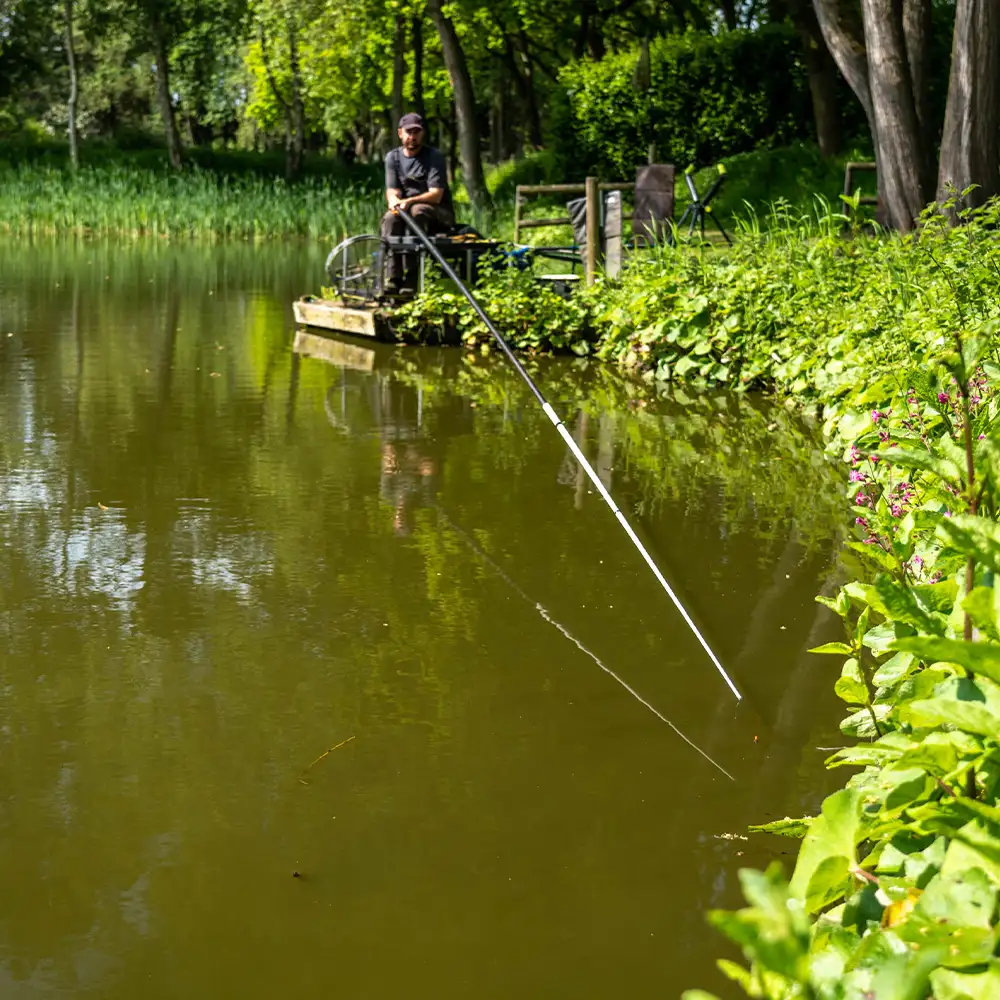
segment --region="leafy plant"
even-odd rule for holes
[[[860,742],[835,752],[827,765],[857,768],[843,789],[826,798],[820,815],[753,828],[803,838],[795,867],[788,880],[778,867],[740,874],[748,905],[743,911],[710,913],[711,922],[740,946],[749,966],[720,962],[723,971],[753,998],[831,1000],[961,999],[1000,996],[998,945],[1000,888],[1000,595],[996,577],[1000,562],[998,447],[1000,443],[1000,378],[994,290],[978,283],[978,275],[995,267],[994,251],[975,225],[962,235],[943,233],[929,217],[924,232],[908,246],[916,261],[930,260],[925,277],[948,288],[933,300],[901,281],[891,296],[905,308],[919,304],[920,331],[895,330],[905,349],[892,350],[861,342],[843,363],[856,373],[851,384],[814,379],[811,388],[827,410],[827,431],[850,467],[849,495],[856,536],[851,546],[855,577],[833,598],[817,598],[842,619],[845,639],[813,650],[843,660],[834,688],[848,709],[840,729]],[[956,267],[955,250],[971,268],[968,285]],[[705,1000],[703,991],[689,991],[688,1000]]]

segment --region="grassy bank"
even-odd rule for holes
[[[162,149],[117,150],[106,146],[85,146],[81,171],[71,173],[65,146],[35,143],[7,146],[0,155],[0,232],[22,236],[68,233],[104,237],[261,241],[285,238],[309,238],[333,243],[348,234],[376,231],[383,206],[380,165],[349,165],[316,155],[307,158],[305,175],[293,185],[284,181],[282,155],[190,150],[188,167],[176,175],[165,168]],[[842,160],[822,160],[814,146],[801,145],[782,150],[764,150],[731,158],[726,184],[714,204],[720,217],[731,227],[737,217],[770,216],[770,206],[778,200],[800,209],[809,208],[816,193],[835,202],[844,175]],[[499,240],[513,236],[513,202],[515,185],[581,179],[566,174],[571,169],[543,151],[490,169],[487,180],[496,203],[493,212],[476,212],[468,205],[461,183],[456,190],[459,217]],[[526,218],[560,215],[566,210],[561,201],[532,200],[525,208]],[[571,237],[569,227],[527,231],[528,238],[537,243],[567,242]],[[678,216],[688,202],[687,186],[680,179],[677,186]],[[705,170],[698,175],[699,190],[705,191],[714,173]]]

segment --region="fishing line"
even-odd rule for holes
[[[435,505],[439,514],[449,526],[473,551],[479,558],[493,569],[501,579],[525,601],[534,607],[540,616],[574,644],[582,652],[592,659],[600,669],[615,681],[634,698],[667,725],[684,741],[734,783],[735,778],[687,736],[673,723],[614,671],[603,663],[598,656],[586,647],[559,622],[552,618],[546,608],[523,591],[490,556],[483,551],[469,536],[452,521],[440,506]]]
[[[610,508],[664,590],[738,701],[742,700],[741,694],[702,634],[613,499],[596,472],[561,420],[471,292],[440,252],[407,212],[394,209],[447,275],[457,286],[496,341],[503,352],[536,398],[543,410],[587,475],[602,498]]]

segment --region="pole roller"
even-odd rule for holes
[[[477,300],[437,248],[408,213],[397,210],[405,223],[443,270],[446,276],[454,282],[493,337],[504,354],[533,394],[543,410],[593,484],[598,493],[609,507],[667,595],[737,700],[742,700],[742,696],[720,661],[616,503],[577,443]]]

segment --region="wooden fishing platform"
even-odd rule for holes
[[[349,304],[343,301],[316,298],[312,296],[306,296],[294,302],[293,306],[295,319],[299,325],[383,340],[393,340],[388,323],[388,312],[385,306],[375,303]]]

